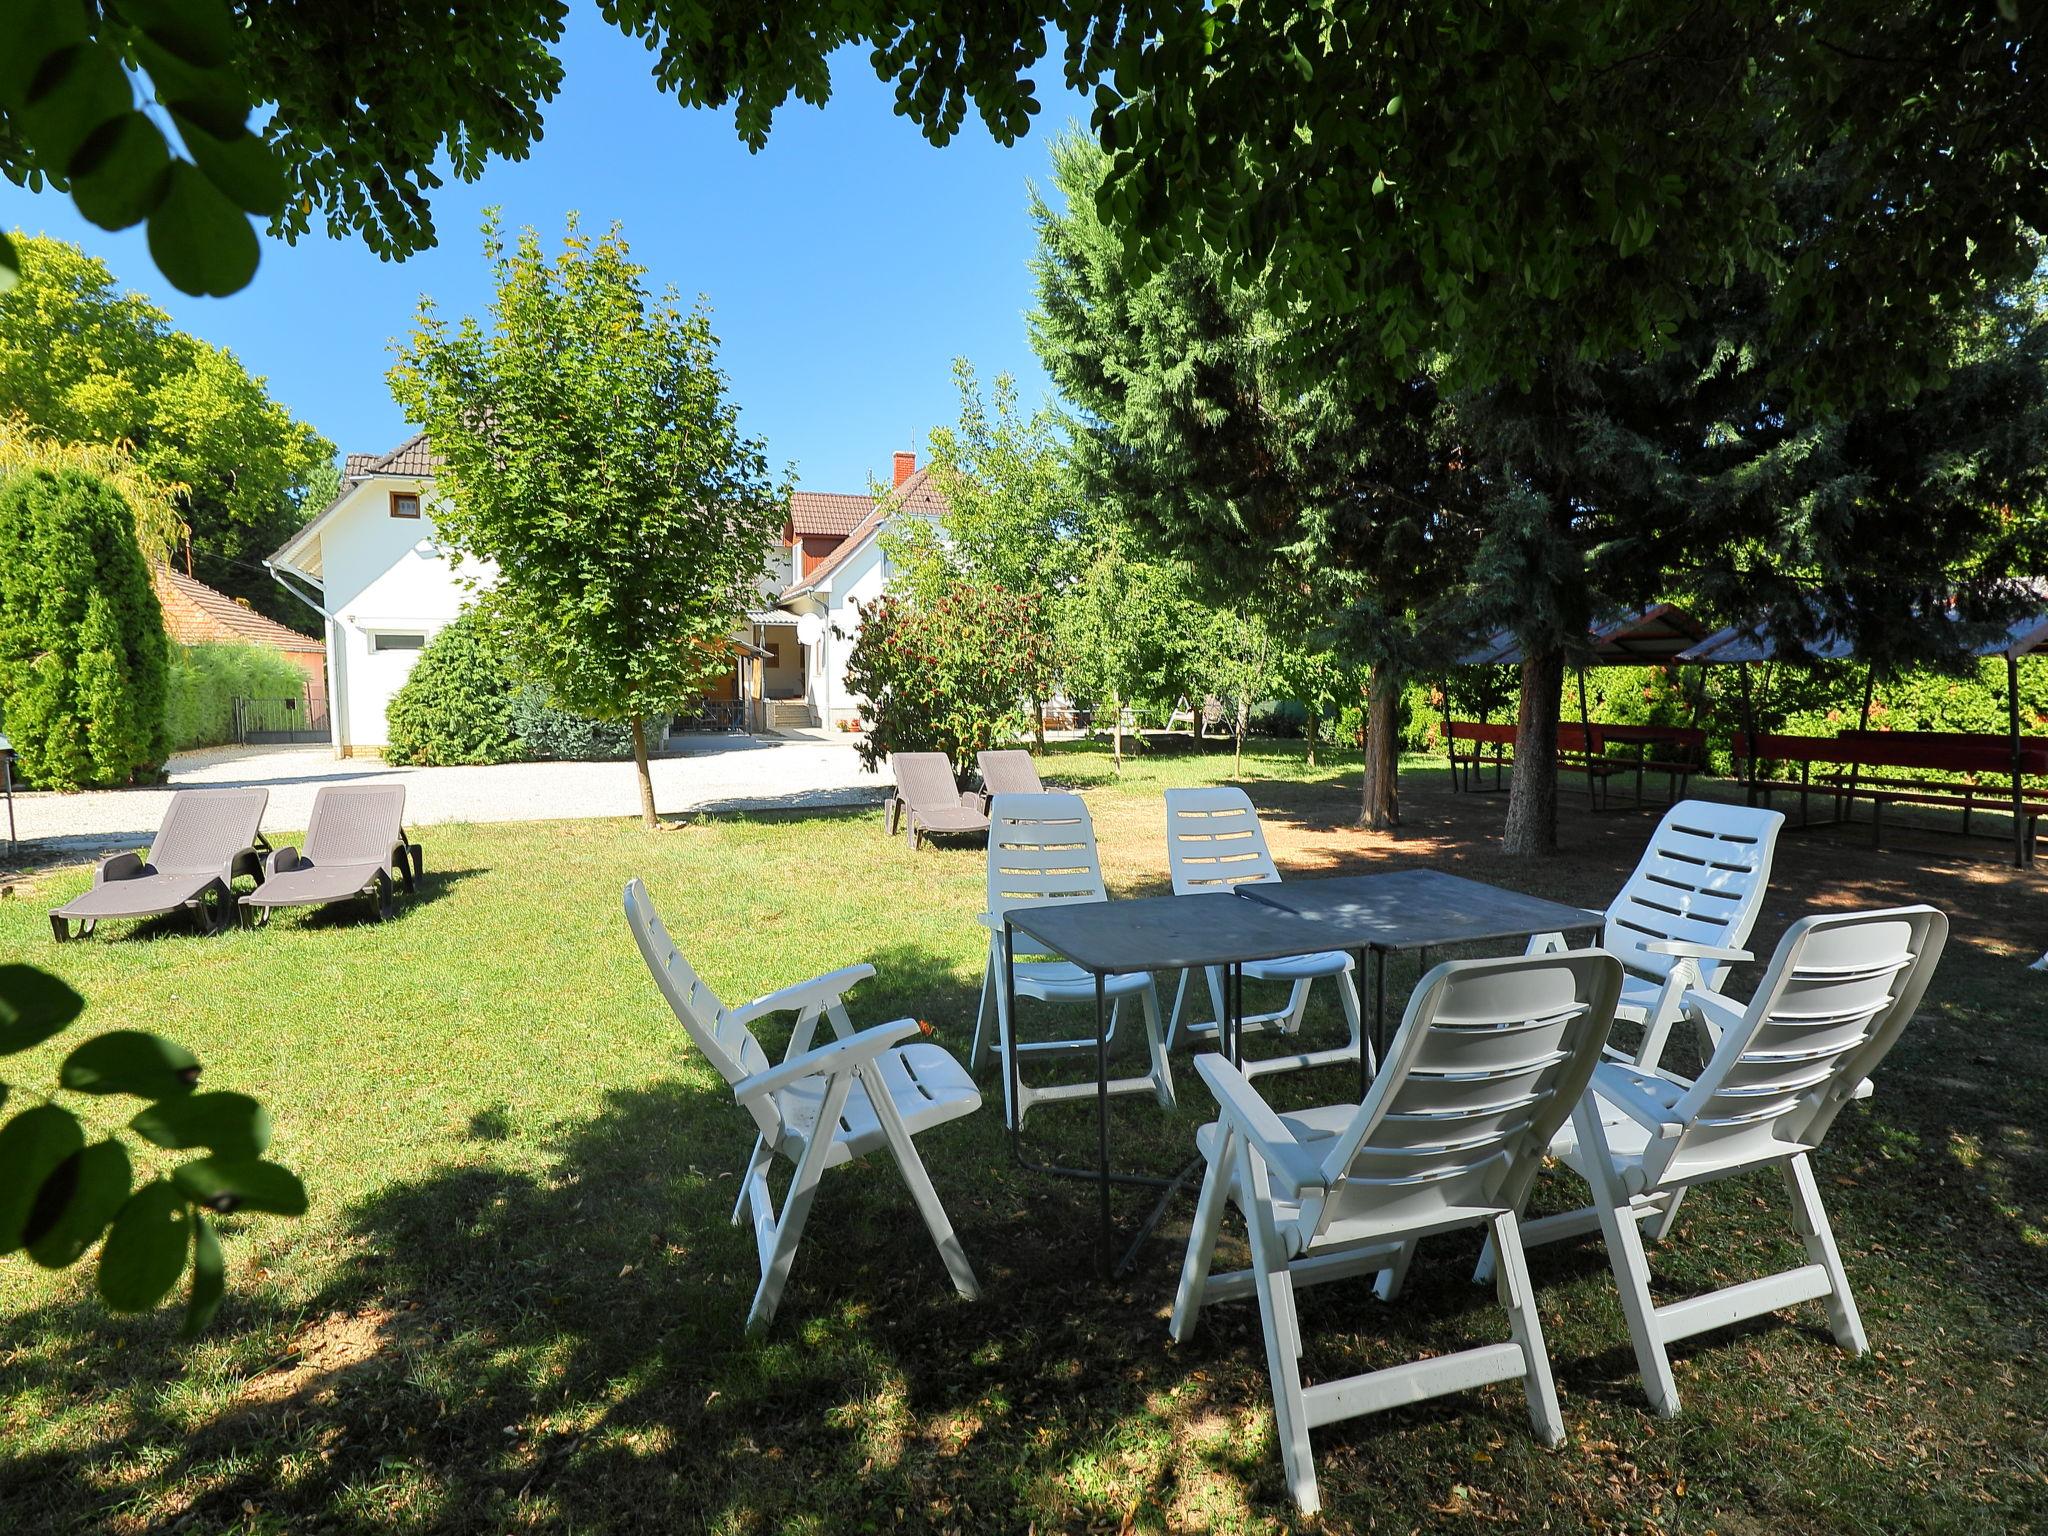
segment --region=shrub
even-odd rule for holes
[[[58,789],[120,785],[156,770],[166,755],[165,713],[168,648],[162,617],[135,534],[133,512],[111,484],[75,469],[18,471],[0,483],[0,711],[24,777],[41,788]]]
[[[630,728],[623,723],[602,723],[557,707],[542,687],[520,677],[511,651],[488,608],[473,605],[433,637],[387,709],[387,762],[427,766],[499,763],[540,759],[612,759],[630,755]]]
[[[233,701],[236,697],[275,698],[303,697],[307,681],[304,671],[280,653],[257,646],[227,643],[209,643],[190,646],[171,646],[165,725],[172,752],[222,744],[233,740]]]

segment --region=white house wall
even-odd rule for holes
[[[826,633],[820,644],[812,648],[812,694],[822,723],[828,726],[859,717],[860,701],[846,685],[846,662],[860,627],[856,604],[873,602],[883,594],[889,572],[881,541],[875,538],[832,573],[827,593]]]

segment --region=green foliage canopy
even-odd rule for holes
[[[162,614],[134,535],[133,514],[112,486],[74,470],[19,472],[0,482],[0,715],[14,744],[22,773],[39,788],[58,789],[124,785],[164,760],[167,650]]]
[[[174,644],[170,647],[165,718],[168,750],[174,752],[232,742],[234,698],[279,699],[302,697],[308,676],[282,653],[260,646],[223,643],[210,643],[188,646]]]

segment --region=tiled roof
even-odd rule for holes
[[[421,432],[385,455],[350,455],[348,459],[350,477],[382,474],[400,476],[430,476],[445,462],[441,456],[433,452],[425,434]],[[357,469],[358,461],[368,460]]]
[[[238,643],[291,652],[318,652],[323,650],[323,641],[298,633],[242,605],[229,596],[167,566],[155,566],[152,575],[169,637],[178,644]]]
[[[948,507],[947,499],[929,482],[929,469],[919,469],[881,503],[870,503],[870,511],[841,543],[782,593],[783,600],[817,588],[864,546],[894,511],[901,510],[914,511],[934,516],[942,514]]]
[[[350,453],[345,456],[344,477],[349,479],[360,478],[367,474],[370,465],[382,456],[372,453]]]
[[[792,530],[796,536],[848,536],[873,509],[873,500],[869,496],[799,491],[792,493],[790,505]]]

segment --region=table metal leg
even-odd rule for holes
[[[1383,1059],[1386,1051],[1385,1027],[1386,977],[1387,952],[1383,949],[1374,949],[1374,981],[1375,995],[1373,1028],[1375,1055]]]
[[[1105,1276],[1109,1273],[1111,1244],[1113,1239],[1110,1203],[1111,1173],[1108,1142],[1109,1106],[1106,1031],[1105,977],[1098,973],[1094,978],[1096,1026],[1097,1106],[1098,1119],[1099,1221],[1098,1262]]]

